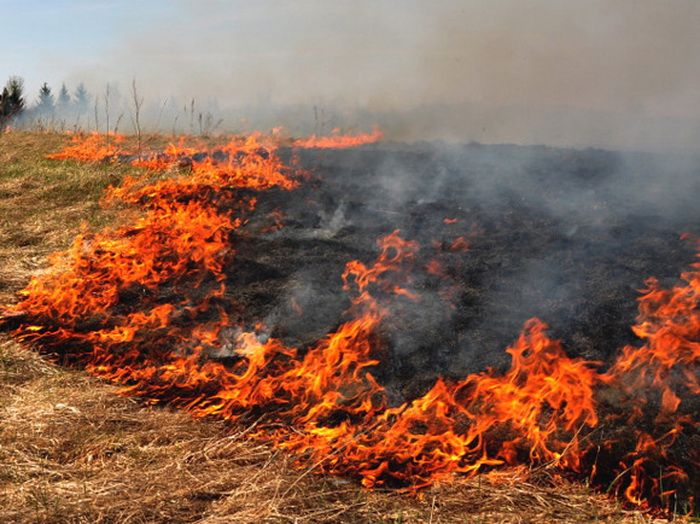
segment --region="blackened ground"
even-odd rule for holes
[[[308,345],[338,326],[350,302],[342,288],[341,275],[346,262],[355,258],[371,264],[377,254],[376,239],[399,228],[404,239],[419,241],[421,248],[411,286],[421,297],[415,302],[399,298],[381,336],[386,341],[379,376],[393,391],[412,396],[440,375],[458,377],[493,366],[505,368],[509,361],[503,349],[516,338],[525,320],[536,315],[551,325],[551,336],[562,339],[568,354],[609,362],[623,344],[636,342],[630,330],[637,313],[636,299],[646,277],[654,276],[670,286],[693,259],[693,245],[679,238],[682,232],[698,232],[700,209],[694,202],[700,185],[695,159],[590,150],[579,151],[539,147],[417,144],[410,147],[390,144],[347,150],[308,150],[300,152],[298,162],[313,175],[294,192],[272,192],[261,195],[255,215],[236,240],[238,254],[229,274],[230,294],[243,305],[247,321],[264,320],[272,334],[294,345]],[[276,210],[281,210],[283,229],[269,232]],[[440,262],[440,276],[429,274],[425,269],[432,259]],[[472,246],[466,252],[451,244],[462,235]]]

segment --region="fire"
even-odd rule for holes
[[[447,250],[455,252],[459,251],[463,251],[465,252],[469,250],[470,245],[469,241],[463,236],[459,236],[452,241],[447,248]]]
[[[638,347],[625,346],[613,365],[601,378],[624,396],[623,405],[628,411],[626,423],[638,426],[644,421],[655,430],[652,434],[636,428],[637,442],[622,464],[630,473],[630,484],[624,491],[625,497],[634,504],[646,506],[645,493],[657,493],[662,502],[675,492],[667,487],[688,481],[688,474],[679,467],[671,463],[660,470],[659,464],[668,463],[671,450],[682,436],[697,433],[700,423],[693,413],[683,413],[683,399],[696,398],[700,391],[698,364],[700,360],[700,263],[695,262],[690,270],[681,275],[682,283],[669,289],[662,288],[656,279],[649,278],[639,300],[638,323],[631,328],[644,343]],[[700,456],[696,447],[690,454],[690,460],[696,468],[700,465]]]
[[[677,391],[684,388],[693,395],[700,395],[700,382],[694,368],[700,358],[700,312],[697,308],[700,297],[700,263],[694,263],[692,271],[684,273],[681,277],[685,283],[669,289],[663,289],[656,279],[647,279],[647,286],[639,300],[639,322],[631,329],[645,343],[639,347],[625,347],[609,373],[609,380],[616,380],[625,376],[625,391],[644,404],[645,400],[639,393],[650,388],[661,390],[661,403],[658,416],[664,418],[676,412],[682,403]],[[679,371],[679,377],[672,376],[674,371]]]
[[[299,139],[294,141],[293,146],[301,148],[317,148],[322,149],[337,148],[349,148],[374,143],[379,141],[383,138],[383,134],[378,128],[369,133],[362,133],[354,135],[342,135],[338,129],[335,129],[332,135],[323,137],[314,135],[304,139]]]
[[[124,136],[116,134],[105,135],[97,133],[93,133],[88,135],[76,134],[71,138],[71,144],[59,152],[48,155],[49,159],[70,159],[87,162],[92,162],[113,159],[122,152],[121,145],[124,141]]]
[[[578,466],[578,449],[575,441],[564,441],[557,437],[581,424],[595,425],[597,421],[592,404],[592,385],[595,380],[594,373],[586,363],[567,359],[558,343],[545,337],[543,323],[533,319],[513,347],[508,350],[513,357],[512,370],[502,377],[492,372],[469,376],[463,381],[452,384],[440,380],[423,396],[398,407],[384,408],[386,396],[368,376],[361,410],[350,413],[361,418],[362,424],[341,424],[335,427],[319,427],[320,418],[314,418],[311,425],[295,425],[308,433],[295,433],[283,441],[283,445],[312,456],[313,461],[329,456],[337,457],[325,469],[331,472],[360,475],[364,485],[395,484],[417,487],[431,484],[454,472],[475,473],[483,467],[515,463],[517,450],[530,449],[531,460],[562,460],[561,467]],[[562,459],[565,449],[571,449],[570,455]],[[496,436],[505,434],[511,437],[508,441]]]
[[[207,148],[201,140],[195,140],[191,137],[180,137],[176,144],[170,143],[162,150],[139,151],[138,155],[125,148],[125,136],[117,134],[99,134],[67,133],[72,135],[70,145],[55,153],[49,154],[48,158],[58,160],[75,160],[85,162],[114,161],[122,157],[128,158],[131,165],[154,171],[163,171],[177,166],[181,163],[189,163],[199,156],[198,163],[205,157],[225,155],[237,150],[251,138],[255,139],[259,146],[272,149],[286,144],[298,148],[335,148],[342,149],[355,147],[380,141],[384,135],[378,128],[369,133],[342,135],[339,129],[334,129],[330,136],[312,136],[291,141],[285,140],[279,132],[281,128],[274,128],[272,134],[265,136],[259,133],[254,133],[248,136],[233,136],[221,147]]]
[[[140,167],[155,171],[164,171],[176,165],[181,161],[185,161],[201,151],[202,147],[196,147],[186,146],[186,137],[180,137],[177,145],[171,143],[167,145],[163,151],[148,153],[132,160],[131,164],[136,167]]]
[[[317,471],[357,477],[366,487],[387,486],[416,489],[445,479],[455,473],[470,475],[493,468],[529,464],[587,476],[598,486],[614,488],[632,504],[668,506],[669,497],[688,482],[688,475],[674,460],[674,444],[698,428],[697,418],[684,412],[684,398],[700,393],[697,370],[700,347],[700,261],[682,276],[684,283],[667,290],[651,279],[639,301],[639,321],[632,329],[643,342],[637,347],[625,347],[607,372],[598,363],[569,357],[560,342],[547,336],[547,324],[532,318],[509,349],[512,364],[506,372],[488,370],[454,381],[439,379],[424,395],[395,406],[375,375],[382,347],[381,325],[397,302],[421,300],[410,279],[416,267],[443,278],[442,264],[436,259],[421,267],[417,262],[419,244],[402,238],[398,230],[379,239],[375,262],[349,261],[341,278],[352,303],[341,326],[304,351],[264,336],[234,320],[236,306],[223,271],[235,263],[236,248],[233,233],[241,227],[258,202],[253,193],[273,189],[293,191],[299,177],[277,157],[274,141],[255,136],[235,139],[215,149],[192,151],[181,143],[138,164],[151,170],[171,171],[170,176],[129,178],[105,195],[104,205],[120,205],[131,219],[124,225],[80,234],[68,251],[52,256],[50,271],[32,278],[14,309],[25,313],[28,320],[13,333],[21,340],[39,345],[83,365],[90,373],[122,385],[124,394],[138,395],[153,403],[166,402],[197,415],[242,421],[263,416],[256,435],[313,463]],[[461,236],[443,248],[453,256],[469,248],[469,240]],[[91,160],[95,157],[74,149],[53,157]],[[226,351],[235,357],[225,364],[209,357],[214,351]],[[106,145],[97,137],[89,138],[91,151],[99,152]],[[605,428],[617,428],[613,435],[595,441]],[[642,423],[652,411],[651,424]]]

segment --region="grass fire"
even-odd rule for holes
[[[382,358],[391,349],[390,316],[420,305],[426,278],[437,279],[444,310],[454,309],[457,295],[449,272],[487,232],[469,228],[467,241],[422,246],[397,229],[377,238],[374,259],[348,261],[339,275],[348,304],[336,327],[311,342],[294,346],[275,336],[263,320],[248,316],[233,283],[241,240],[247,236],[284,237],[284,226],[270,233],[253,220],[258,202],[274,191],[276,198],[294,199],[301,186],[322,183],[302,165],[295,148],[316,144],[316,139],[285,144],[273,136],[247,136],[208,146],[181,143],[135,156],[124,147],[124,137],[89,135],[72,137],[69,145],[47,155],[47,159],[102,163],[109,169],[126,162],[142,170],[106,190],[101,203],[116,213],[115,225],[78,234],[69,250],[52,255],[48,270],[32,278],[4,318],[15,340],[122,387],[120,393],[175,406],[199,417],[220,418],[243,427],[252,426],[249,439],[270,443],[291,453],[298,467],[356,479],[366,488],[384,487],[415,494],[441,481],[511,468],[545,469],[566,477],[582,479],[621,498],[629,505],[666,511],[691,508],[695,486],[692,472],[697,463],[695,404],[690,399],[699,390],[695,368],[700,352],[697,341],[698,264],[691,263],[677,284],[667,289],[651,278],[639,297],[637,319],[632,328],[640,343],[621,346],[607,363],[570,357],[542,320],[532,317],[505,351],[512,362],[502,371],[491,369],[456,378],[438,377],[421,395],[400,398],[381,384]],[[442,220],[443,229],[457,225],[454,219]]]
[[[218,5],[134,8],[149,33],[128,44],[115,36],[94,37],[105,45],[66,61],[65,79],[80,82],[71,94],[64,82],[57,99],[42,79],[35,104],[26,98],[24,79],[11,75],[0,103],[0,522],[695,522],[700,492],[700,213],[695,202],[700,186],[692,96],[699,76],[673,68],[672,51],[700,43],[687,21],[696,8],[639,6],[646,18],[621,5],[602,15],[582,7],[533,6],[528,16],[514,1],[490,8],[447,1],[429,9],[387,1],[355,11],[327,5],[269,6]],[[111,9],[119,26],[122,6],[68,2],[55,16],[86,17],[108,33],[96,13]],[[172,39],[173,28],[185,29],[166,12],[191,21],[187,43]],[[640,31],[607,30],[618,16]],[[653,17],[676,28],[671,34],[647,22]],[[78,31],[65,47],[87,49]],[[119,86],[128,67],[128,96]],[[333,39],[322,15],[335,22]],[[557,43],[532,37],[557,34]],[[569,67],[574,56],[586,74]]]

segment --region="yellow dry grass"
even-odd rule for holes
[[[353,480],[316,475],[312,469],[300,469],[287,454],[246,437],[247,429],[209,420],[194,421],[188,415],[168,409],[145,406],[136,399],[119,397],[114,386],[97,381],[79,370],[63,368],[17,344],[5,334],[0,334],[0,523],[95,523],[196,522],[200,523],[295,522],[489,523],[502,522],[614,522],[647,523],[652,519],[638,512],[624,511],[615,500],[589,491],[585,486],[542,474],[538,477],[515,471],[452,482],[423,492],[419,498],[393,492],[364,490]],[[129,167],[44,160],[45,154],[57,149],[68,137],[50,134],[0,133],[0,304],[11,302],[33,272],[42,270],[49,252],[66,247],[84,220],[95,227],[112,219],[96,202],[106,185],[119,181]]]

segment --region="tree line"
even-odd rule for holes
[[[55,97],[51,87],[45,81],[40,88],[36,100],[33,104],[29,105],[26,100],[23,78],[16,76],[10,76],[0,95],[0,130],[15,122],[30,122],[37,124],[53,122],[60,119],[65,126],[68,119],[73,118],[78,119],[89,110],[92,97],[81,82],[71,94],[64,82]]]
[[[0,132],[10,124],[13,128],[44,131],[80,131],[91,130],[103,133],[117,133],[121,126],[130,124],[136,137],[140,137],[145,127],[157,131],[168,128],[173,134],[182,133],[208,135],[216,131],[224,121],[213,116],[220,111],[216,100],[208,100],[204,109],[197,105],[195,98],[181,105],[172,97],[167,97],[160,103],[146,103],[137,89],[136,80],[132,80],[129,93],[123,94],[117,83],[106,83],[104,91],[91,95],[81,82],[71,93],[64,82],[57,94],[45,81],[41,86],[36,97],[32,103],[27,102],[23,79],[14,75],[8,81],[0,96]]]

